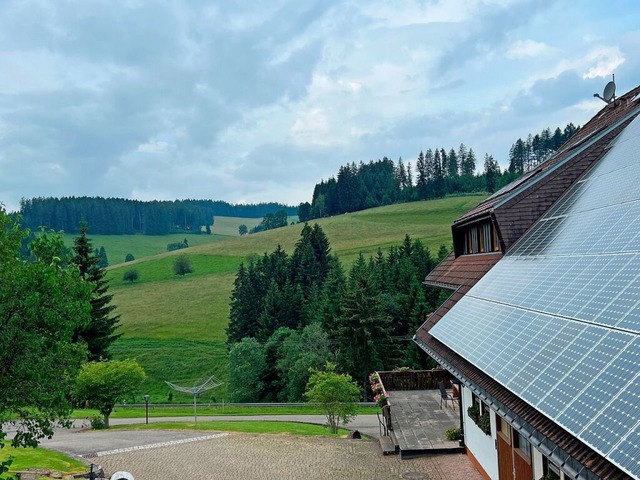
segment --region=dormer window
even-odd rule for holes
[[[500,251],[499,242],[491,221],[486,221],[481,223],[472,225],[467,227],[464,232],[463,239],[464,239],[463,254],[473,254],[495,252]]]

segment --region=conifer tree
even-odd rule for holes
[[[100,258],[93,254],[91,242],[86,236],[87,228],[86,222],[82,221],[79,228],[80,236],[74,239],[74,245],[73,249],[75,253],[71,261],[78,266],[81,277],[87,282],[93,284],[93,296],[91,302],[91,320],[88,326],[77,329],[75,337],[84,339],[87,343],[88,349],[88,361],[94,361],[110,358],[109,346],[122,335],[114,333],[119,325],[120,315],[111,315],[117,306],[111,304],[113,295],[108,294],[109,282],[104,278],[106,274],[105,268],[100,266]]]

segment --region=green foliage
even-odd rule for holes
[[[231,402],[245,403],[256,402],[263,388],[263,384],[260,380],[265,369],[265,364],[263,347],[254,338],[244,338],[241,342],[237,343],[231,347],[229,354],[229,376],[228,395]]]
[[[110,288],[122,319],[123,337],[110,347],[114,359],[137,358],[149,376],[144,386],[146,392],[166,398],[168,392],[163,380],[179,381],[202,378],[213,373],[226,380],[228,358],[225,329],[229,323],[229,303],[239,265],[244,259],[246,269],[252,256],[254,265],[261,257],[254,252],[272,251],[279,244],[292,253],[299,239],[303,225],[266,231],[261,234],[192,246],[197,242],[209,239],[207,235],[189,236],[190,250],[189,256],[195,272],[183,278],[173,275],[172,263],[176,256],[167,254],[148,259],[142,259],[147,243],[155,248],[148,253],[159,253],[165,249],[168,237],[141,236],[99,237],[99,243],[105,245],[109,252],[120,251],[120,259],[130,250],[137,256],[136,267],[140,275],[139,281],[131,285],[122,283],[122,276],[131,265],[111,266],[106,277],[113,279]],[[340,263],[349,267],[360,251],[367,258],[382,249],[386,258],[389,247],[403,243],[399,232],[407,232],[414,243],[421,240],[424,249],[435,253],[442,243],[450,244],[450,226],[452,221],[482,200],[483,196],[458,196],[432,201],[395,205],[324,219],[317,222],[331,242],[331,256],[328,276],[322,289],[310,289],[309,298],[300,314],[305,323],[318,322],[333,339],[337,330],[334,320],[339,318],[346,279]],[[394,356],[389,361],[390,368],[401,364],[421,367],[424,358],[408,339],[394,342]],[[237,235],[237,224],[227,223],[233,219],[217,218],[214,230],[225,224],[233,227],[230,233]],[[402,310],[411,308],[413,300],[409,301],[391,314],[394,321],[402,317]],[[252,300],[247,306],[248,318],[255,323],[259,310],[251,310]],[[403,352],[417,359],[393,360]],[[424,315],[420,318],[411,315],[411,322],[424,321]],[[426,289],[427,303],[432,311],[429,289]],[[416,267],[418,277],[423,280],[422,267]],[[384,308],[391,308],[394,299],[390,297]],[[226,389],[226,385],[215,391],[217,397]],[[391,268],[394,263],[383,263],[380,268]],[[407,329],[408,316],[400,323]],[[176,396],[182,401],[189,401],[188,397]],[[173,235],[175,241],[183,238]]]
[[[85,220],[91,224],[95,233],[116,235],[131,234],[164,235],[174,231],[189,232],[200,232],[201,226],[209,224],[214,216],[234,216],[258,218],[283,209],[290,215],[295,215],[295,208],[276,203],[265,203],[254,205],[233,205],[223,201],[199,200],[149,201],[94,197],[50,198],[41,197],[21,201],[21,212],[25,221],[25,225],[34,228],[41,226],[70,232],[75,230],[80,221]]]
[[[130,253],[127,253],[125,257],[125,262],[127,262],[134,261],[135,259],[134,255]]]
[[[179,256],[174,260],[173,269],[174,274],[177,275],[183,276],[194,271],[188,256],[184,254]]]
[[[71,411],[68,396],[81,361],[86,357],[86,348],[81,344],[73,342],[74,332],[89,323],[91,288],[81,279],[76,268],[64,268],[66,261],[62,255],[62,238],[53,232],[44,232],[33,242],[35,262],[22,262],[18,256],[22,239],[29,234],[0,207],[0,393],[0,419],[12,417],[21,419],[21,426],[12,441],[13,446],[36,446],[40,438],[52,435],[54,422],[66,418]],[[0,461],[0,475],[6,470],[7,464]],[[5,437],[5,432],[0,429],[0,441]]]
[[[476,403],[469,407],[468,407],[467,411],[468,415],[481,430],[487,435],[491,435],[490,424],[490,416],[489,411],[484,411],[481,415],[480,410],[480,405]]]
[[[91,320],[88,326],[76,330],[76,338],[82,338],[88,345],[88,361],[110,358],[109,347],[121,335],[113,334],[119,325],[119,315],[111,315],[116,307],[112,303],[113,295],[109,294],[109,280],[105,279],[106,273],[104,263],[106,263],[106,252],[103,259],[104,246],[100,248],[100,255],[91,255],[92,248],[91,241],[86,237],[87,227],[86,222],[81,222],[80,229],[80,236],[75,239],[73,249],[75,254],[71,261],[78,267],[81,277],[92,287],[91,312]]]
[[[460,428],[452,428],[445,431],[445,436],[447,440],[451,441],[455,441],[460,439],[462,434]]]
[[[187,239],[186,238],[182,240],[184,241],[179,242],[175,242],[167,244],[166,250],[169,251],[174,251],[176,250],[188,248],[189,246]]]
[[[324,370],[312,370],[307,387],[305,395],[310,403],[318,404],[322,407],[327,418],[328,424],[332,433],[337,433],[339,423],[346,424],[357,415],[357,403],[360,397],[360,392],[357,386],[353,382],[349,375],[336,373],[336,365],[329,362],[328,361]]]
[[[90,419],[90,423],[93,430],[99,430],[106,429],[107,427],[103,418],[99,416],[92,416]]]
[[[139,278],[139,274],[137,270],[136,269],[132,269],[126,271],[123,276],[123,281],[127,281],[131,283],[136,282]]]
[[[246,235],[248,233],[248,229],[246,225],[244,224],[242,224],[238,226],[238,232],[240,236]]]
[[[91,408],[95,408],[103,415],[105,427],[109,428],[109,417],[114,407],[117,402],[126,400],[135,394],[146,377],[145,372],[136,361],[127,359],[128,360],[116,361],[94,362],[83,365],[81,370],[76,380],[75,397],[76,401],[85,402]]]
[[[281,380],[282,389],[277,394],[278,398],[285,402],[298,402],[303,400],[306,386],[312,370],[322,368],[332,357],[328,336],[316,322],[303,329],[302,333],[293,332],[283,340],[278,350],[276,365],[278,376]]]
[[[283,209],[274,213],[270,213],[266,214],[260,224],[251,229],[249,233],[258,233],[258,232],[270,230],[286,226],[288,225],[287,218],[287,211]]]

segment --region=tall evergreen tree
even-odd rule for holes
[[[389,347],[390,341],[390,317],[383,312],[379,297],[379,292],[373,288],[372,276],[364,258],[361,254],[354,263],[351,270],[345,297],[343,314],[339,321],[338,333],[339,337],[340,352],[339,357],[340,363],[356,380],[366,390],[368,375],[372,372],[385,366],[385,354]]]
[[[87,224],[83,220],[80,224],[80,236],[74,239],[74,250],[75,254],[72,260],[78,267],[81,276],[85,281],[90,282],[93,286],[92,290],[93,294],[91,302],[91,320],[88,326],[83,327],[76,331],[76,336],[85,340],[88,347],[88,361],[94,361],[110,358],[109,346],[122,335],[114,333],[119,325],[119,315],[111,315],[117,306],[110,304],[114,295],[108,294],[109,281],[104,278],[106,274],[105,268],[100,266],[100,259],[93,254],[91,242],[86,236]]]

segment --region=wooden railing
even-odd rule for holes
[[[401,390],[423,390],[438,389],[438,382],[443,381],[446,388],[451,388],[451,382],[452,376],[448,371],[441,369],[434,369],[432,370],[400,371],[379,371],[377,373],[383,386],[386,391]]]

